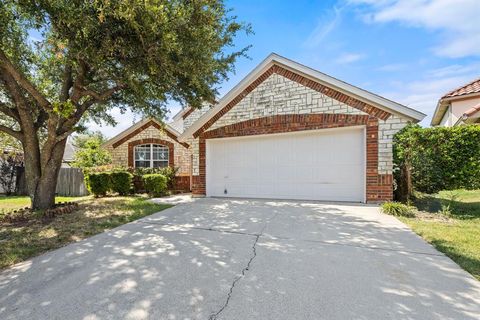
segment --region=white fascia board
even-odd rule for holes
[[[180,136],[180,133],[168,124],[159,122],[159,121],[153,118],[148,117],[143,119],[110,139],[101,146],[103,147],[107,147],[113,144],[121,139],[125,136],[136,130],[138,128],[151,121],[153,121],[162,126],[168,131],[177,137]]]

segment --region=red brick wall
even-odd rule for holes
[[[175,184],[174,188],[175,190],[190,191],[190,176],[176,176],[174,185]]]
[[[206,195],[206,139],[267,134],[323,129],[324,128],[334,128],[356,126],[362,125],[366,126],[366,194],[367,202],[375,202],[391,200],[393,196],[392,181],[392,175],[378,175],[378,119],[372,116],[366,115],[332,114],[296,114],[294,115],[279,115],[249,120],[218,128],[210,131],[202,132],[199,136],[199,176],[193,176],[192,190],[193,194],[200,195]]]

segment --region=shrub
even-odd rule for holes
[[[137,177],[142,177],[147,174],[160,174],[166,177],[167,179],[167,186],[170,190],[174,188],[175,186],[175,177],[179,169],[178,167],[174,168],[174,167],[167,166],[169,167],[159,168],[131,168],[130,171],[133,172],[134,176]],[[137,189],[141,189],[143,187],[139,185]]]
[[[146,191],[151,195],[160,196],[165,194],[167,190],[167,179],[164,175],[158,174],[145,174],[144,176],[143,174],[143,179],[145,186]]]
[[[101,196],[105,196],[107,192],[111,190],[111,174],[107,172],[102,172],[100,173],[93,173],[87,174],[85,179],[88,190],[93,193],[95,197]]]
[[[133,176],[131,173],[124,171],[115,171],[110,174],[111,180],[111,185],[112,191],[116,192],[121,195],[125,195],[129,193],[132,187],[132,180]]]
[[[411,206],[398,202],[386,202],[381,205],[381,211],[386,214],[396,216],[410,217],[414,217],[415,215],[415,208]]]
[[[423,128],[418,125],[409,125],[397,133],[394,138],[394,162],[396,167],[402,170],[395,170],[395,178],[399,181],[399,186],[406,185],[412,185],[415,190],[428,193],[434,193],[442,190],[465,189],[470,190],[480,188],[480,126],[474,125],[469,125],[454,127],[443,127]],[[412,188],[408,187],[408,196],[411,196]],[[405,180],[410,180],[411,176],[411,183]]]

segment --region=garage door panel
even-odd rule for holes
[[[207,140],[207,196],[214,196],[252,197],[269,198],[327,200],[350,201],[364,201],[365,191],[365,163],[365,151],[364,132],[362,128],[348,129],[322,130],[288,134],[259,136],[244,138]],[[227,188],[227,194],[223,193]]]

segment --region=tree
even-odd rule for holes
[[[22,166],[22,155],[15,150],[11,150],[7,151],[0,151],[0,186],[7,196],[12,194],[15,190],[15,184],[17,176],[17,168]]]
[[[112,161],[110,153],[106,150],[101,147],[104,142],[106,142],[106,138],[104,136],[101,132],[94,132],[92,133],[88,133],[76,136],[73,140],[73,144],[76,149],[74,156],[74,160],[72,164],[73,167],[84,168],[88,168],[100,166],[110,164]]]
[[[3,0],[0,5],[0,113],[14,124],[8,125],[0,122],[0,130],[21,142],[24,155],[27,188],[34,209],[43,209],[53,206],[56,182],[68,136],[83,127],[86,120],[114,122],[108,111],[115,106],[124,111],[128,108],[137,113],[162,119],[166,112],[166,101],[170,99],[199,108],[203,100],[214,100],[217,84],[226,78],[237,58],[245,55],[247,48],[235,50],[233,40],[239,31],[249,31],[249,26],[237,22],[237,18],[230,15],[222,0],[200,0],[192,1],[168,0],[78,1],[56,0]],[[41,40],[31,40],[30,34],[40,34]]]

